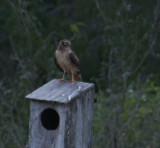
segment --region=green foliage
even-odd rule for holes
[[[76,26],[78,25],[72,24],[70,26],[71,31],[79,33],[80,31],[78,27]]]
[[[60,0],[35,0],[1,0],[0,11],[2,15],[0,17],[0,75],[1,79],[0,84],[0,148],[24,148],[28,138],[29,102],[23,99],[27,94],[52,79],[61,77],[61,73],[57,69],[54,63],[53,55],[60,40],[65,39],[71,40],[72,48],[76,53],[80,59],[82,70],[82,76],[84,81],[93,82],[96,84],[96,96],[99,102],[95,104],[95,112],[93,128],[93,148],[113,148],[117,147],[136,148],[144,147],[151,148],[158,148],[160,144],[159,139],[160,112],[159,108],[160,88],[160,71],[159,67],[160,59],[159,42],[160,36],[158,31],[159,27],[160,13],[160,4],[159,0],[155,1],[137,0],[131,1],[125,0],[121,1],[117,0],[112,1],[106,0],[90,0],[86,1]]]
[[[159,147],[159,127],[160,118],[159,115],[160,111],[158,107],[160,103],[159,96],[160,98],[160,87],[155,85],[153,82],[149,81],[142,85],[142,88],[137,90],[129,88],[126,93],[125,101],[121,94],[112,95],[110,96],[108,92],[103,92],[96,96],[101,99],[99,103],[95,106],[96,108],[94,123],[94,137],[95,143],[94,147],[113,147],[116,145],[119,147],[125,147],[129,148],[136,147],[145,147],[146,145],[149,147]],[[119,105],[121,99],[124,101],[122,106]],[[116,144],[115,141],[113,141],[116,140]]]

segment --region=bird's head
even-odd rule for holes
[[[70,47],[70,41],[65,39],[63,41],[62,39],[59,43],[59,47],[63,49],[63,48]]]

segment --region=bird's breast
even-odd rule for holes
[[[60,66],[63,70],[64,71],[67,73],[70,73],[70,70],[71,66],[68,54],[65,52],[58,52],[57,55],[57,61]]]

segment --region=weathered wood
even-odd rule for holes
[[[91,144],[92,122],[93,113],[94,95],[94,85],[89,83],[77,82],[72,83],[68,81],[64,82],[60,82],[59,80],[53,80],[48,83],[32,93],[26,97],[31,100],[30,113],[30,120],[29,127],[30,129],[28,145],[29,148],[91,148]],[[53,130],[49,130],[43,125],[42,118],[43,113],[48,109],[52,109],[58,113],[59,117],[59,123],[57,127]],[[51,120],[54,125],[58,124],[57,119],[54,119],[55,115],[50,114],[44,118],[46,123],[48,119]]]
[[[41,101],[39,100],[44,101],[56,102],[63,103],[67,103],[71,101],[71,100],[75,98],[83,92],[87,91],[94,88],[94,84],[81,82],[76,81],[76,82],[65,81],[61,81],[56,79],[54,79],[41,87],[25,97],[28,99],[36,100]]]

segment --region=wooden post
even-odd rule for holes
[[[30,111],[29,134],[29,139],[28,143],[26,147],[31,148],[91,148],[92,123],[93,112],[94,96],[94,84],[81,82],[74,82],[66,81],[62,82],[58,80],[53,80],[26,96],[27,99],[31,100]]]

